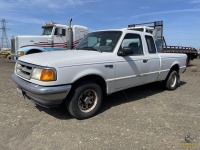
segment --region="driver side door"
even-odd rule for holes
[[[128,46],[129,50],[131,48],[133,52],[131,54],[124,56],[119,56],[119,54],[116,58],[116,83],[116,91],[119,91],[127,88],[132,87],[143,84],[147,82],[148,72],[148,64],[145,60],[145,56],[143,50],[142,38],[141,37],[139,34],[127,33],[124,38],[120,46],[120,49],[127,48]]]

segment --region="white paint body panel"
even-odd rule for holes
[[[73,83],[79,79],[88,75],[97,75],[101,77],[105,80],[107,88],[107,94],[113,93],[117,91],[144,84],[157,81],[165,80],[170,70],[174,65],[178,65],[180,69],[179,73],[181,73],[185,70],[186,66],[186,54],[163,54],[149,54],[147,50],[147,46],[144,39],[144,35],[150,35],[150,34],[134,31],[123,29],[117,31],[122,31],[123,33],[116,46],[112,53],[107,53],[105,52],[101,53],[97,51],[77,50],[61,51],[42,53],[28,55],[20,57],[19,61],[40,66],[48,67],[52,67],[56,69],[57,73],[57,81],[49,82],[43,82],[31,79],[32,80],[26,80],[35,84],[46,86],[64,85]],[[117,55],[118,50],[123,38],[126,33],[136,33],[141,35],[142,39],[144,54],[137,56],[127,56],[123,57]],[[149,59],[145,64],[143,61],[144,59]],[[108,65],[114,66],[111,68],[105,67]]]
[[[21,49],[20,48],[33,46],[40,47],[51,47],[64,48],[68,48],[67,42],[69,41],[68,26],[60,24],[54,24],[51,35],[43,35],[39,36],[29,35],[13,36],[12,38],[13,38],[15,42],[13,43],[15,48],[15,50],[11,50],[13,54],[17,54],[17,50]],[[88,28],[83,26],[78,25],[74,25],[72,26],[73,36],[73,46],[77,45],[77,44],[88,32]],[[65,36],[55,35],[54,34],[56,28],[61,28],[66,30]]]

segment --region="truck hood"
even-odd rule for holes
[[[37,37],[35,38],[40,37],[44,37],[44,35],[20,35],[16,37],[21,38],[31,38],[34,37],[32,38]]]
[[[28,35],[24,36],[15,36],[15,38],[18,44],[16,48],[17,49],[28,46],[40,46],[44,44],[50,45],[52,45],[48,43],[48,39],[51,39],[51,36],[39,36]]]
[[[50,37],[51,36],[39,35],[22,35],[18,36],[15,36],[19,39],[20,39],[27,40],[25,39],[31,40],[38,39],[42,39]]]
[[[107,53],[105,52],[101,53],[97,51],[78,50],[66,50],[64,51],[57,51],[47,52],[32,54],[27,55],[19,57],[19,61],[25,62],[31,64],[48,67],[52,67],[56,68],[67,67],[77,65],[89,64],[96,63],[109,62],[113,62],[114,60],[113,53]]]

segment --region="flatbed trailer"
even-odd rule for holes
[[[194,47],[190,47],[174,46],[163,46],[161,52],[164,53],[182,53],[187,54],[187,64],[189,64],[191,60],[198,58],[198,53],[197,49],[193,48]]]
[[[189,64],[191,60],[198,58],[198,51],[197,49],[192,47],[176,46],[171,46],[167,45],[167,44],[163,35],[163,21],[154,21],[156,22],[151,22],[136,24],[132,24],[128,26],[128,28],[135,30],[146,32],[153,34],[156,44],[158,52],[163,53],[183,53],[187,55],[187,65]]]

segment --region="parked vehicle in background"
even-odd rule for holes
[[[198,58],[200,58],[200,49],[198,49]]]
[[[0,56],[3,56],[8,59],[11,59],[11,53],[10,49],[6,49],[4,50],[0,50]]]
[[[151,33],[154,37],[158,51],[158,52],[163,53],[183,53],[187,55],[187,64],[189,64],[191,60],[196,59],[198,57],[198,53],[197,49],[192,47],[176,46],[171,46],[167,45],[166,41],[163,35],[163,21],[157,21],[153,22],[150,22],[137,24],[133,24],[129,25],[129,28],[135,28],[135,30],[141,31],[143,30],[145,32]],[[143,28],[144,24],[147,27]]]
[[[71,19],[68,27],[65,25],[54,23],[55,22],[47,23],[41,28],[43,28],[43,32],[41,36],[13,36],[11,39],[11,49],[12,55],[11,55],[13,60],[17,60],[18,57],[21,56],[34,53],[52,51],[62,50],[71,49],[75,47],[78,43],[88,32],[88,28],[84,26],[76,25],[71,26]]]
[[[98,31],[87,34],[76,47],[76,50],[58,51],[28,55],[20,57],[15,66],[15,72],[11,77],[21,91],[24,96],[32,100],[37,104],[46,107],[54,107],[63,104],[67,107],[68,112],[77,119],[85,119],[94,116],[98,111],[102,102],[104,94],[111,94],[118,91],[145,84],[158,81],[163,81],[165,88],[169,90],[174,90],[177,88],[180,81],[180,74],[184,72],[186,68],[186,54],[157,53],[157,51],[152,34],[146,32],[136,31],[129,28],[118,29]]]

